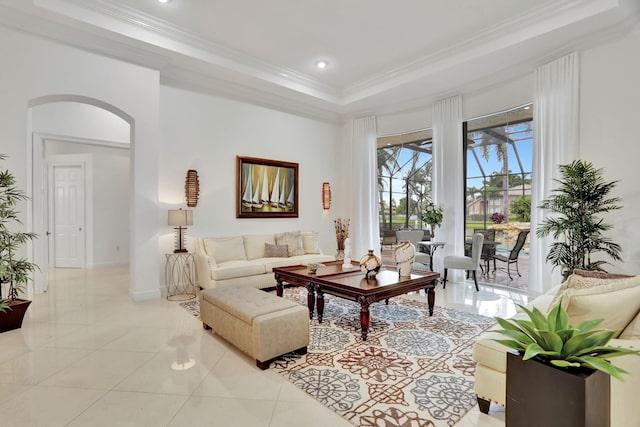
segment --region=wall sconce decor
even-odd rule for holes
[[[197,206],[199,195],[199,182],[198,175],[196,170],[188,170],[185,182],[185,196],[186,202],[188,207],[193,207]]]
[[[331,192],[330,183],[328,182],[324,182],[322,188],[322,205],[324,210],[328,210],[330,209],[331,201]]]
[[[186,225],[193,225],[193,210],[176,209],[178,210],[168,210],[168,225],[175,227],[174,253],[181,253],[188,252],[185,247]]]

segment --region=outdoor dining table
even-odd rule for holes
[[[495,241],[489,240],[483,240],[483,245],[482,249],[481,258],[484,264],[484,269],[481,263],[482,274],[486,277],[489,273],[490,263],[496,251],[496,247],[500,243]],[[465,240],[465,253],[471,249],[472,240]]]
[[[447,242],[429,240],[431,241],[423,241],[417,242],[417,249],[423,248],[430,256],[429,263],[430,270],[433,271],[433,258],[436,251],[438,247],[444,247]]]

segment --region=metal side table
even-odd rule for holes
[[[165,273],[165,282],[167,285],[167,299],[171,301],[184,301],[196,298],[195,262],[193,253],[183,252],[181,253],[172,253],[166,254]]]

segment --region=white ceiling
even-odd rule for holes
[[[83,48],[159,69],[164,82],[234,97],[327,120],[339,120],[352,115],[389,113],[427,105],[439,97],[480,88],[528,72],[534,67],[572,50],[584,48],[624,33],[640,21],[640,0],[632,0],[235,0],[171,0],[166,5],[153,0],[0,0],[0,24],[27,31]],[[329,66],[321,71],[313,66],[317,59],[329,60]]]

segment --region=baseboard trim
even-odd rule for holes
[[[159,289],[155,289],[139,292],[133,292],[130,288],[129,293],[132,300],[137,301],[143,301],[155,299],[161,299],[162,295],[161,289],[157,288]]]

